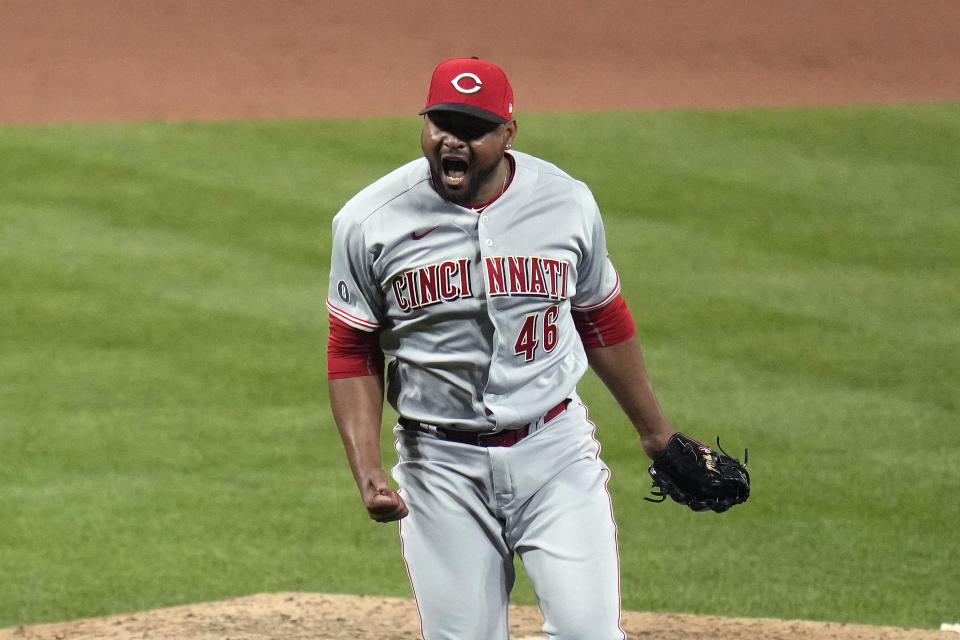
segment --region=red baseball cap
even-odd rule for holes
[[[475,58],[458,58],[444,61],[436,67],[433,74],[425,108],[419,112],[420,116],[435,111],[453,111],[468,114],[492,122],[501,124],[513,119],[513,91],[504,71],[492,63]]]

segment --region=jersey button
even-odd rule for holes
[[[491,239],[487,239],[485,242],[486,246],[488,246],[488,247],[493,245],[493,241]]]

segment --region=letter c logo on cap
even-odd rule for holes
[[[482,89],[482,82],[478,76],[469,72],[465,72],[455,77],[451,82],[454,88],[459,92],[467,95],[476,93]],[[473,80],[473,87],[464,88],[461,84],[461,81],[465,79]]]

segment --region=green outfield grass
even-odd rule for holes
[[[0,627],[106,614],[262,592],[303,591],[409,596],[395,527],[369,523],[356,494],[328,408],[325,378],[326,284],[331,216],[354,191],[418,153],[419,120],[413,119],[0,127]],[[957,573],[960,461],[960,104],[817,109],[522,116],[517,148],[551,159],[591,185],[605,214],[612,257],[618,265],[660,399],[676,427],[710,442],[718,433],[731,454],[749,445],[754,494],[749,503],[721,516],[641,501],[649,486],[639,443],[593,376],[582,384],[612,469],[626,609],[814,619],[925,627],[960,618]],[[515,599],[532,605],[531,589],[521,580]],[[393,461],[392,439],[384,433],[385,459]]]

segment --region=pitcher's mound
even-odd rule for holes
[[[0,640],[236,640],[415,640],[420,638],[417,610],[413,601],[409,599],[302,593],[277,593],[256,595],[218,602],[182,606],[101,618],[0,630]],[[623,627],[629,637],[638,640],[946,640],[944,633],[937,631],[811,622],[626,612],[623,617]],[[540,614],[536,607],[511,607],[511,637],[516,640],[543,640]]]

